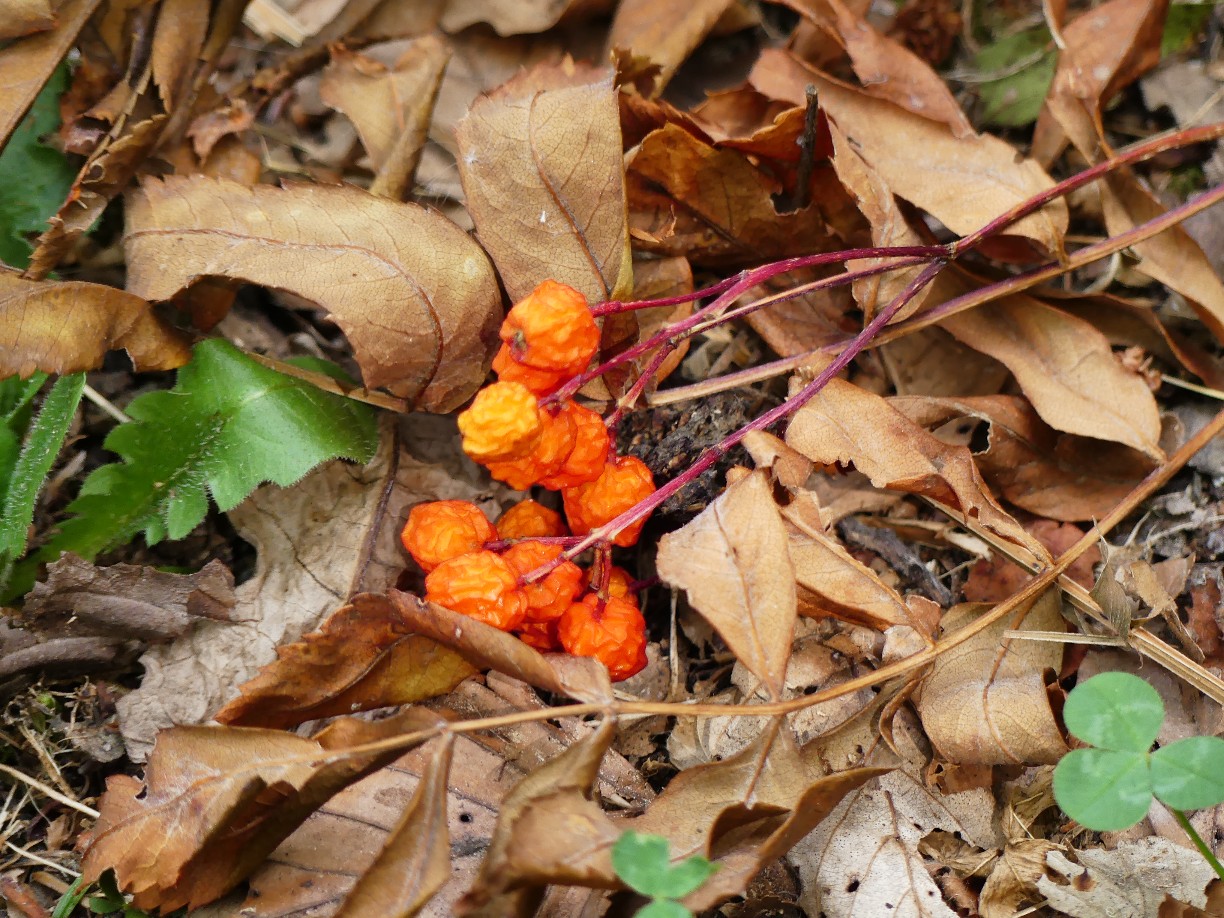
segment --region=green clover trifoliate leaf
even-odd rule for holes
[[[611,851],[613,867],[618,877],[636,892],[646,896],[675,899],[683,898],[701,886],[717,868],[703,857],[695,856],[674,865],[670,863],[669,845],[667,839],[661,836],[630,832],[623,833]]]
[[[1164,719],[1164,705],[1155,689],[1143,679],[1128,673],[1110,672],[1100,674],[1080,684],[1068,695],[1063,712],[1067,729],[1080,740],[1103,749],[1143,753],[1149,752]]]
[[[1151,803],[1152,795],[1147,753],[1097,749],[1079,749],[1068,753],[1059,762],[1053,775],[1053,787],[1056,800],[1066,814],[1086,827],[1099,831],[1113,831],[1128,828],[1146,815]]]
[[[656,899],[644,906],[636,912],[635,918],[692,918],[693,914],[691,910],[676,901],[665,899]]]
[[[1167,805],[1180,810],[1192,810],[1214,806],[1224,801],[1224,739],[1212,736],[1198,736],[1180,740],[1163,747],[1150,756],[1151,785],[1156,796]]]
[[[139,396],[127,409],[133,421],[114,428],[104,445],[126,460],[99,468],[89,476],[69,510],[75,514],[38,556],[49,561],[70,550],[88,559],[143,532],[150,545],[165,538],[182,538],[204,519],[209,494],[223,511],[233,508],[264,481],[289,486],[322,462],[338,457],[368,462],[377,447],[376,418],[372,408],[322,391],[309,384],[261,366],[223,340],[209,340],[196,346],[192,360],[180,370],[175,388]]]

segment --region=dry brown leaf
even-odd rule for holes
[[[1047,698],[1047,673],[1057,673],[1063,660],[1062,643],[1003,637],[1009,626],[1022,631],[1065,631],[1065,624],[1060,612],[1061,595],[1055,590],[1042,595],[1018,624],[1006,618],[938,657],[923,683],[916,703],[929,739],[945,759],[962,765],[1053,764],[1069,751]],[[984,612],[980,606],[962,605],[946,612],[940,626],[946,635],[966,626]]]
[[[148,302],[138,296],[107,286],[77,281],[32,281],[0,267],[0,376],[27,376],[36,371],[61,374],[99,368],[108,350],[125,349],[138,370],[167,370],[182,366],[191,356],[187,339],[153,313]]]
[[[482,244],[491,256],[512,299],[521,299],[546,277],[566,283],[582,292],[593,303],[627,296],[632,288],[632,266],[627,225],[618,106],[612,80],[606,73],[568,60],[557,65],[539,65],[512,79],[475,103],[456,129],[459,168],[468,207]]]
[[[9,44],[0,51],[0,151],[4,148],[12,132],[25,115],[40,90],[74,42],[77,34],[99,4],[99,0],[64,0],[55,10],[55,28],[33,34]]]
[[[913,331],[880,347],[877,351],[884,364],[887,376],[897,394],[903,396],[969,396],[992,395],[1001,391],[1010,378],[1010,374],[1002,364],[980,352],[961,344],[949,334],[935,325]],[[931,286],[936,290],[945,274],[941,274]]]
[[[926,495],[956,508],[1002,538],[1028,548],[1040,559],[1048,559],[1047,551],[998,505],[982,480],[967,447],[946,445],[891,407],[886,400],[842,380],[834,379],[793,417],[786,434],[787,443],[820,464],[852,463],[878,487]]]
[[[610,0],[449,0],[440,20],[444,31],[455,33],[477,23],[487,23],[501,36],[544,32],[560,22],[587,18],[607,11],[610,7]]]
[[[1020,295],[994,301],[945,319],[940,326],[967,345],[988,354],[1008,367],[1042,419],[1058,431],[1125,444],[1160,462],[1164,455],[1158,444],[1161,432],[1159,411],[1150,388],[1139,374],[1124,367],[1115,357],[1107,339],[1086,322],[1031,297]]]
[[[971,602],[1002,602],[1021,589],[1033,575],[999,554],[991,558],[979,560],[972,567],[963,587],[964,600]],[[1082,529],[1069,523],[1058,523],[1051,519],[1038,519],[1029,524],[1029,531],[1045,545],[1055,558],[1070,548],[1085,534]],[[1093,568],[1101,559],[1100,549],[1095,545],[1079,555],[1067,571],[1067,576],[1087,589],[1091,589],[1095,581]]]
[[[226,893],[252,871],[313,810],[346,785],[397,757],[402,751],[346,757],[320,764],[310,760],[368,742],[417,731],[433,731],[446,722],[431,712],[413,709],[375,724],[348,718],[335,722],[311,740],[278,731],[213,727],[179,727],[162,733],[149,763],[145,784],[128,775],[113,775],[100,805],[101,814],[91,833],[83,860],[83,872],[93,883],[107,869],[115,869],[119,887],[131,893],[137,907],[170,910],[204,904]]]
[[[53,28],[58,18],[53,12],[50,0],[4,0],[0,13],[0,40],[9,39]]]
[[[677,69],[707,36],[735,0],[698,0],[688,3],[659,3],[654,0],[623,0],[618,6],[608,39],[609,49],[627,51],[634,57],[635,71],[641,71],[650,65],[653,78],[652,96],[661,93]]]
[[[452,734],[434,741],[425,771],[400,820],[392,830],[385,845],[369,868],[363,872],[337,912],[338,918],[360,918],[377,915],[381,918],[404,918],[418,914],[451,876],[451,850],[447,821],[447,789],[455,742]]]
[[[501,302],[491,265],[479,247],[447,219],[420,207],[380,198],[352,186],[250,187],[197,175],[147,182],[128,199],[125,243],[129,289],[154,300],[166,300],[203,277],[224,277],[286,290],[326,308],[348,336],[367,387],[384,387],[428,410],[447,411],[466,400],[484,380],[496,338]]]
[[[1060,847],[1053,842],[1040,838],[1027,838],[1009,842],[996,862],[982,889],[979,904],[982,918],[1012,918],[1024,903],[1033,901],[1040,895],[1037,891],[1037,881],[1046,875],[1046,855]]]
[[[454,650],[479,669],[492,669],[518,678],[538,688],[587,702],[609,702],[613,695],[606,667],[591,658],[555,654],[543,655],[512,635],[470,617],[397,590],[392,590],[387,596],[408,627]]]
[[[662,580],[687,592],[691,604],[714,626],[733,653],[760,679],[774,697],[781,697],[795,626],[797,610],[795,571],[789,556],[787,532],[773,500],[767,474],[759,470],[733,484],[693,521],[660,539],[656,565]]]
[[[361,593],[325,621],[319,630],[306,635],[301,641],[277,648],[277,660],[240,688],[241,694],[215,715],[214,720],[227,725],[289,728],[310,720],[382,707],[409,704],[448,693],[476,670],[458,654],[421,635],[411,634],[385,596]]]
[[[210,9],[196,0],[164,0],[159,8],[151,55],[152,76],[166,112],[175,111],[190,88],[209,27]]]
[[[693,302],[649,308],[604,317],[601,354],[606,358],[627,347],[647,340],[667,325],[692,315]],[[633,299],[637,301],[666,298],[689,294],[694,290],[692,271],[687,259],[682,256],[635,261]],[[606,373],[599,379],[616,398],[624,395],[659,351],[655,349]],[[691,338],[686,338],[661,363],[645,392],[651,392],[680,365],[691,344]]]

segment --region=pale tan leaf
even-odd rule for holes
[[[1026,901],[1032,901],[1037,892],[1037,881],[1046,875],[1046,855],[1059,848],[1055,843],[1041,838],[1022,838],[1007,845],[996,862],[982,889],[979,903],[982,918],[1012,918]]]
[[[948,318],[940,325],[964,344],[990,355],[1008,367],[1042,419],[1058,431],[1125,444],[1159,461],[1164,457],[1158,443],[1161,431],[1159,411],[1151,391],[1140,375],[1126,368],[1114,357],[1108,340],[1090,324],[1034,298],[1020,295],[991,302]]]
[[[446,882],[451,874],[447,806],[447,789],[454,748],[454,735],[447,735],[434,741],[426,769],[402,816],[374,861],[362,874],[336,913],[339,918],[359,918],[376,915],[388,918],[408,918],[418,913]]]
[[[482,244],[490,254],[512,299],[522,299],[545,277],[569,284],[595,302],[619,298],[632,290],[632,263],[629,249],[619,119],[615,88],[606,73],[566,61],[558,65],[540,65],[523,73],[476,102],[457,127],[458,163],[467,202]]]
[[[1053,764],[1068,751],[1047,696],[1047,672],[1052,678],[1062,664],[1063,646],[1059,643],[1003,637],[1010,626],[1022,631],[1065,631],[1060,611],[1061,596],[1055,589],[1037,600],[1019,624],[1006,618],[938,657],[921,687],[917,708],[931,742],[948,761],[969,765],[1022,764]],[[969,625],[984,610],[979,606],[962,605],[946,613],[941,624],[944,635]]]
[[[180,367],[191,357],[188,339],[155,315],[144,298],[111,287],[77,281],[34,281],[21,278],[16,272],[0,268],[0,376],[19,375],[25,377],[37,370],[60,374],[97,369],[110,349],[125,349],[138,370],[166,370]]]
[[[52,9],[51,0],[5,0],[0,6],[0,40],[9,39],[53,28],[57,18]]]
[[[882,398],[836,378],[793,416],[786,434],[787,443],[820,464],[852,463],[878,487],[926,495],[951,505],[1006,540],[1025,546],[1040,559],[1048,559],[1047,551],[998,505],[982,480],[967,446],[948,446],[898,412]]]
[[[203,277],[224,277],[286,290],[326,308],[348,336],[368,387],[383,386],[429,410],[446,411],[464,402],[483,381],[496,338],[501,303],[493,272],[483,252],[456,225],[423,208],[379,198],[352,186],[250,187],[197,175],[146,182],[128,201],[126,244],[129,289],[154,300],[167,299]]]
[[[757,676],[776,698],[781,696],[795,626],[797,603],[794,568],[789,557],[787,532],[771,495],[767,474],[759,470],[735,483],[695,519],[682,528],[661,538],[656,564],[663,581],[686,590],[692,605],[714,626],[733,653]]]
[[[152,75],[166,112],[174,111],[190,87],[209,26],[210,12],[209,7],[194,0],[164,0],[159,9],[157,23],[153,38],[152,57]]]
[[[445,32],[458,32],[477,23],[486,23],[502,36],[544,32],[560,22],[586,18],[607,11],[611,5],[610,0],[449,0],[442,15],[441,26]]]
[[[608,48],[624,50],[658,68],[653,81],[653,95],[661,92],[677,69],[705,38],[732,4],[733,0],[698,0],[688,3],[660,3],[653,0],[622,0],[617,9],[608,40]]]

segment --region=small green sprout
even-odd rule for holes
[[[611,852],[613,867],[618,877],[634,891],[653,900],[638,912],[636,918],[692,918],[692,912],[678,901],[698,889],[718,868],[702,856],[693,856],[674,864],[670,860],[669,844],[666,837],[629,831],[623,834],[613,847]]]
[[[1154,797],[1170,808],[1177,820],[1222,879],[1224,869],[1192,827],[1183,811],[1209,807],[1224,802],[1224,739],[1212,736],[1188,737],[1151,751],[1166,714],[1160,695],[1144,680],[1126,672],[1102,673],[1078,685],[1067,697],[1063,715],[1068,731],[1091,747],[1071,751],[1060,761],[1052,777],[1056,801],[1066,814],[1091,830],[1114,831],[1128,828],[1145,817]]]

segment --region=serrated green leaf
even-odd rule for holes
[[[42,143],[39,138],[59,128],[58,98],[68,86],[69,69],[61,64],[35,99],[29,112],[13,133],[0,158],[0,260],[11,266],[25,268],[32,250],[26,236],[43,231],[47,218],[54,214],[64,200],[76,176],[76,171],[60,152]]]
[[[1055,768],[1053,786],[1056,801],[1066,814],[1088,828],[1099,831],[1115,831],[1130,827],[1145,816],[1151,804],[1152,795],[1147,753],[1097,749],[1077,749],[1065,755]]]
[[[1082,741],[1103,749],[1143,753],[1149,752],[1164,719],[1164,705],[1157,691],[1143,679],[1123,671],[1099,674],[1076,686],[1068,696],[1064,708],[1064,720],[1068,730]]]
[[[1191,810],[1214,806],[1224,801],[1224,739],[1213,736],[1196,736],[1177,741],[1161,748],[1151,755],[1150,767],[1152,789],[1159,800],[1176,809]]]
[[[623,834],[612,848],[613,867],[618,877],[640,895],[679,899],[698,889],[717,868],[707,860],[700,856],[691,857],[675,865],[670,864],[669,843],[665,837],[629,831]]]
[[[288,487],[322,462],[338,457],[367,463],[378,447],[375,411],[255,363],[226,341],[210,340],[196,346],[192,361],[181,369],[174,389],[142,395],[127,407],[133,422],[116,427],[105,442],[106,448],[119,454],[125,461],[101,467],[89,476],[69,510],[76,514],[38,555],[41,560],[53,560],[66,550],[88,559],[143,532],[150,545],[165,538],[182,538],[204,519],[210,494],[222,511],[234,508],[265,480]]]
[[[973,67],[979,78],[999,74],[997,79],[982,80],[976,88],[983,101],[981,119],[984,123],[1006,127],[1019,127],[1035,122],[1054,75],[1057,55],[1047,28],[1040,27],[1004,37],[983,47],[974,58]]]

